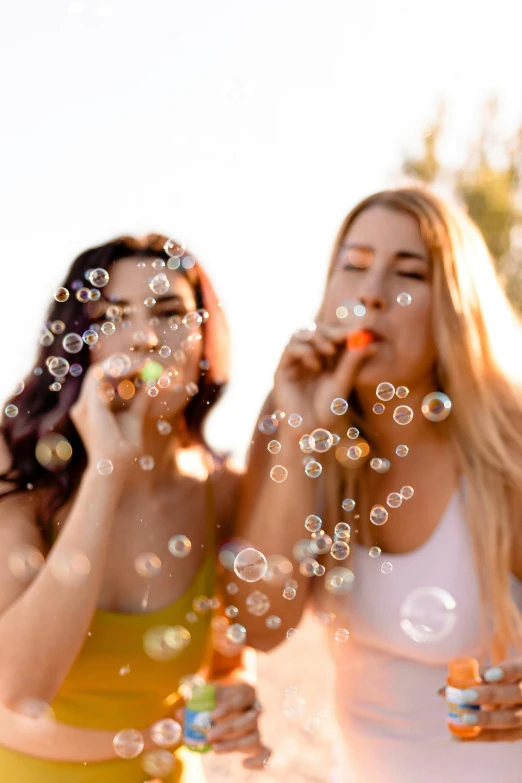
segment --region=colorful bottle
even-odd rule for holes
[[[462,696],[462,691],[482,683],[479,673],[479,665],[477,660],[473,658],[456,658],[449,662],[446,695],[448,710],[447,726],[450,732],[459,739],[470,739],[480,734],[481,728],[477,726],[468,726],[464,724],[462,718],[464,714],[480,709],[479,705],[471,705],[466,703]]]
[[[215,686],[208,684],[193,687],[191,698],[185,707],[184,730],[184,740],[185,744],[190,750],[201,753],[206,752],[212,748],[207,739],[207,734],[213,724],[211,715],[216,706],[215,691]]]

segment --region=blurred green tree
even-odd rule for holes
[[[483,107],[477,138],[471,142],[467,159],[460,167],[454,170],[448,170],[442,166],[438,151],[439,143],[445,128],[445,104],[440,104],[436,118],[423,135],[423,150],[418,157],[404,156],[402,170],[408,176],[427,184],[436,184],[441,177],[449,178],[453,189],[458,199],[482,231],[508,295],[517,308],[522,312],[522,248],[515,243],[518,228],[519,242],[522,226],[521,196],[522,174],[522,126],[510,139],[500,138],[495,129],[499,103],[493,97]]]

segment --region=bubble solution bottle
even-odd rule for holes
[[[211,715],[216,706],[215,691],[215,686],[208,684],[193,687],[191,698],[185,707],[184,728],[184,741],[187,748],[193,751],[203,753],[210,750],[211,746],[207,739],[207,734],[213,724]]]
[[[448,710],[447,726],[453,736],[460,739],[470,739],[480,734],[481,728],[477,726],[466,726],[462,721],[462,716],[468,712],[480,709],[479,705],[472,705],[466,704],[461,695],[463,690],[474,687],[482,682],[479,673],[479,665],[477,660],[473,658],[455,658],[449,662],[446,695]]]

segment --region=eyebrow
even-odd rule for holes
[[[184,300],[182,296],[177,294],[166,294],[165,296],[156,296],[156,304],[160,304],[166,301],[177,301],[182,304],[185,304]],[[112,297],[108,297],[108,301],[112,304],[127,306],[132,303],[127,300],[114,296]]]
[[[394,252],[394,257],[408,259],[408,258],[421,260],[427,262],[429,260],[425,254],[417,251],[402,249]],[[367,250],[374,253],[376,251],[372,246],[361,243],[342,243],[341,246],[346,249],[352,249]]]

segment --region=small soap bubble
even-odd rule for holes
[[[396,451],[397,456],[402,457],[408,456],[409,450],[408,446],[402,444],[397,446]]]
[[[339,435],[335,433],[332,433],[332,444],[333,446],[337,446],[340,442],[341,439]]]
[[[452,404],[448,396],[442,392],[436,391],[425,396],[422,402],[421,410],[426,419],[433,422],[439,422],[444,420],[450,415]]]
[[[370,462],[370,466],[373,470],[378,471],[381,469],[382,465],[382,460],[379,458],[372,458]]]
[[[166,242],[163,248],[165,252],[170,258],[175,256],[180,257],[184,254],[186,249],[186,245],[170,237]]]
[[[112,335],[115,331],[116,328],[113,322],[109,321],[107,321],[102,324],[101,329],[102,333],[107,336],[108,336]]]
[[[341,398],[335,398],[332,402],[330,407],[332,412],[336,415],[340,416],[345,414],[348,409],[348,403],[345,399]]]
[[[342,509],[347,512],[352,512],[355,507],[356,503],[354,502],[356,501],[351,498],[345,498],[342,502]]]
[[[346,642],[349,638],[349,632],[347,629],[343,628],[339,628],[335,631],[334,636],[334,640],[337,642],[342,643]]]
[[[39,340],[40,345],[45,347],[49,347],[54,341],[54,336],[51,331],[46,328],[42,328]]]
[[[402,503],[402,498],[401,494],[396,492],[391,492],[387,497],[386,501],[388,506],[392,508],[398,508]]]
[[[157,386],[162,389],[165,389],[169,387],[171,383],[171,381],[170,377],[166,375],[163,375],[158,378],[157,382]]]
[[[302,423],[302,417],[297,413],[293,413],[288,416],[287,422],[288,421],[289,426],[295,428],[299,427]]]
[[[369,550],[368,554],[369,554],[370,557],[375,559],[381,555],[381,551],[380,547],[376,546],[372,546]]]
[[[277,465],[272,468],[270,472],[270,476],[273,481],[277,483],[282,483],[287,479],[288,475],[288,471],[283,465]]]
[[[56,335],[59,335],[63,333],[65,329],[65,325],[63,321],[57,320],[52,323],[50,328],[51,328],[52,333]]]
[[[193,311],[186,314],[182,319],[182,323],[186,328],[190,330],[194,330],[198,328],[201,324],[203,320],[201,315],[197,311]]]
[[[278,419],[274,419],[270,416],[263,416],[258,423],[258,428],[263,434],[272,435],[276,432],[279,425]]]
[[[380,400],[385,402],[391,400],[395,393],[395,387],[390,383],[386,382],[382,382],[377,386],[376,391],[376,395]]]
[[[153,398],[157,396],[158,396],[159,392],[158,387],[154,385],[147,389],[147,395]]]
[[[398,294],[397,299],[397,303],[401,306],[407,306],[411,304],[412,298],[410,294],[406,292],[402,292]]]
[[[407,397],[409,393],[409,389],[407,387],[403,386],[398,386],[396,390],[396,396],[401,399],[405,398]]]
[[[138,757],[142,752],[144,748],[144,740],[143,736],[139,731],[132,729],[124,729],[116,734],[113,740],[113,745],[115,752],[120,758],[127,759],[132,759]]]
[[[286,585],[283,591],[283,597],[287,600],[291,600],[295,598],[297,592],[295,588]]]
[[[154,457],[148,455],[144,455],[139,458],[139,464],[141,469],[145,471],[149,471],[155,468],[155,462]]]
[[[81,365],[76,363],[70,365],[69,374],[73,377],[78,377],[83,373],[83,369]]]
[[[236,606],[230,605],[225,608],[224,613],[226,617],[230,619],[234,619],[238,616],[239,612],[239,610]]]
[[[272,615],[268,617],[267,618],[265,623],[267,628],[271,630],[275,630],[279,628],[281,624],[281,618],[277,616],[273,615]]]
[[[373,407],[373,412],[378,415],[381,415],[385,410],[385,406],[381,403],[375,403]]]
[[[54,577],[65,586],[74,587],[79,586],[85,583],[89,576],[91,568],[90,562],[86,555],[79,551],[70,551],[68,552],[57,552],[53,553],[54,557],[50,560],[49,565],[50,570]]]
[[[400,405],[395,408],[393,415],[395,422],[400,425],[407,425],[412,421],[413,417],[413,412],[411,408],[405,405]]]
[[[320,531],[322,526],[322,522],[321,518],[315,515],[309,515],[306,519],[304,524],[306,529],[310,532],[315,533]]]
[[[187,536],[179,534],[170,538],[168,542],[168,547],[169,551],[173,556],[181,558],[187,557],[190,553],[192,547],[191,542]]]
[[[322,471],[322,465],[318,462],[314,460],[310,460],[305,467],[305,472],[308,477],[313,478],[317,478],[321,475]]]
[[[332,538],[323,531],[318,534],[313,535],[310,544],[310,550],[312,554],[325,554],[329,551],[332,544]]]
[[[61,379],[65,377],[68,374],[70,366],[68,361],[62,357],[52,357],[48,365],[48,369],[50,374],[54,377]]]
[[[4,411],[5,415],[9,418],[15,418],[18,414],[18,409],[16,405],[12,404],[8,404],[5,408]]]
[[[247,632],[244,626],[238,623],[234,623],[227,628],[225,633],[227,640],[236,644],[244,644],[246,641]]]
[[[308,434],[306,434],[301,437],[299,442],[299,446],[302,452],[306,454],[310,454],[314,451],[311,442],[311,436]]]
[[[291,639],[297,637],[299,634],[298,630],[294,628],[289,628],[286,634],[287,639]]]
[[[120,668],[119,673],[120,676],[124,676],[128,675],[131,671],[131,669],[130,665],[126,664]]]
[[[101,288],[107,285],[109,281],[109,274],[106,270],[101,268],[90,270],[88,277],[90,283],[97,288]]]
[[[200,614],[206,614],[210,609],[210,600],[207,596],[201,595],[193,599],[192,606],[194,610]]]
[[[57,382],[53,382],[49,387],[49,390],[56,392],[60,391],[62,387],[61,383]]]
[[[193,397],[198,393],[199,389],[198,385],[194,382],[192,381],[187,384],[186,383],[185,390],[189,397]]]
[[[237,555],[234,561],[233,567],[236,575],[244,581],[249,582],[254,582],[260,580],[265,576],[268,566],[265,556],[259,551],[253,548],[246,548]]]
[[[12,575],[17,579],[25,583],[31,581],[41,569],[45,561],[43,556],[39,549],[29,544],[20,544],[9,553],[8,558],[8,567]]]
[[[146,578],[153,578],[159,575],[162,566],[160,558],[156,554],[149,552],[142,553],[137,556],[134,561],[135,569],[140,576]]]
[[[378,526],[385,524],[388,519],[388,513],[385,507],[377,504],[372,507],[370,514],[370,519],[372,523]]]
[[[157,421],[156,425],[158,432],[162,435],[167,435],[171,433],[172,429],[172,425],[167,421],[161,419]]]
[[[406,598],[401,606],[400,613],[401,618],[400,625],[405,634],[414,641],[418,643],[429,643],[438,641],[448,636],[453,630],[457,620],[456,601],[447,591],[439,587],[420,587],[413,590]]]
[[[350,569],[343,567],[336,567],[329,570],[325,578],[325,589],[331,594],[337,596],[345,595],[352,589],[355,577],[353,573]]]
[[[111,304],[106,308],[105,317],[111,321],[116,321],[120,320],[123,314],[123,310],[119,305]]]
[[[89,300],[92,301],[97,301],[101,298],[101,294],[99,290],[97,289],[91,289],[89,292]]]
[[[97,463],[96,467],[99,474],[104,476],[109,475],[113,472],[114,467],[112,461],[108,459],[100,459]]]
[[[89,301],[90,297],[90,291],[87,287],[82,287],[77,290],[75,295],[77,300],[83,303],[85,303]]]
[[[148,628],[143,637],[143,645],[145,653],[152,659],[161,662],[171,660],[178,656],[188,645],[191,640],[190,632],[182,626],[173,626],[161,625]]]
[[[351,529],[349,524],[344,522],[340,522],[336,524],[334,531],[336,538],[343,540],[349,540],[351,533]]]
[[[170,718],[165,718],[153,724],[150,729],[150,734],[154,743],[160,747],[169,748],[179,743],[182,733],[182,727],[178,722]]]
[[[181,259],[181,264],[184,269],[190,269],[194,267],[196,262],[194,257],[189,255],[187,255]]]
[[[393,569],[393,565],[389,562],[383,562],[381,565],[381,569],[380,569],[383,574],[387,574],[391,573]]]
[[[325,453],[333,446],[333,438],[331,433],[325,429],[320,428],[313,431],[310,436],[310,443],[314,451],[318,453]]]
[[[273,454],[277,454],[280,452],[281,448],[281,444],[276,440],[271,440],[268,445],[267,448],[269,452]]]
[[[153,294],[160,296],[166,294],[170,287],[170,281],[165,273],[159,273],[153,277],[149,284],[149,286]]]
[[[247,609],[249,613],[255,616],[263,616],[270,609],[270,602],[268,597],[260,591],[254,591],[247,596],[245,603]]]
[[[239,589],[238,585],[236,583],[232,582],[227,584],[225,589],[230,595],[234,595],[238,593]]]
[[[299,571],[303,576],[310,577],[314,576],[316,567],[320,564],[314,559],[316,558],[306,557],[302,559],[299,565]]]
[[[360,447],[358,446],[350,446],[347,451],[347,456],[352,460],[358,460],[362,455],[362,451]]]
[[[67,301],[69,297],[69,292],[67,288],[63,287],[58,287],[54,293],[54,298],[57,302],[62,303]]]
[[[331,554],[334,559],[339,560],[343,560],[347,558],[350,553],[350,548],[346,541],[338,540],[340,541],[334,541],[331,548]]]
[[[401,488],[400,493],[403,500],[408,500],[412,498],[414,494],[414,490],[411,486],[407,485]]]
[[[78,353],[82,350],[84,343],[81,335],[74,333],[69,333],[65,335],[62,341],[62,346],[65,351],[69,353],[74,354]]]
[[[350,427],[347,432],[347,437],[353,440],[354,440],[358,438],[360,433],[358,429],[354,427]]]
[[[84,332],[82,336],[83,342],[89,346],[93,345],[97,343],[99,338],[98,334],[95,330],[89,329]]]

